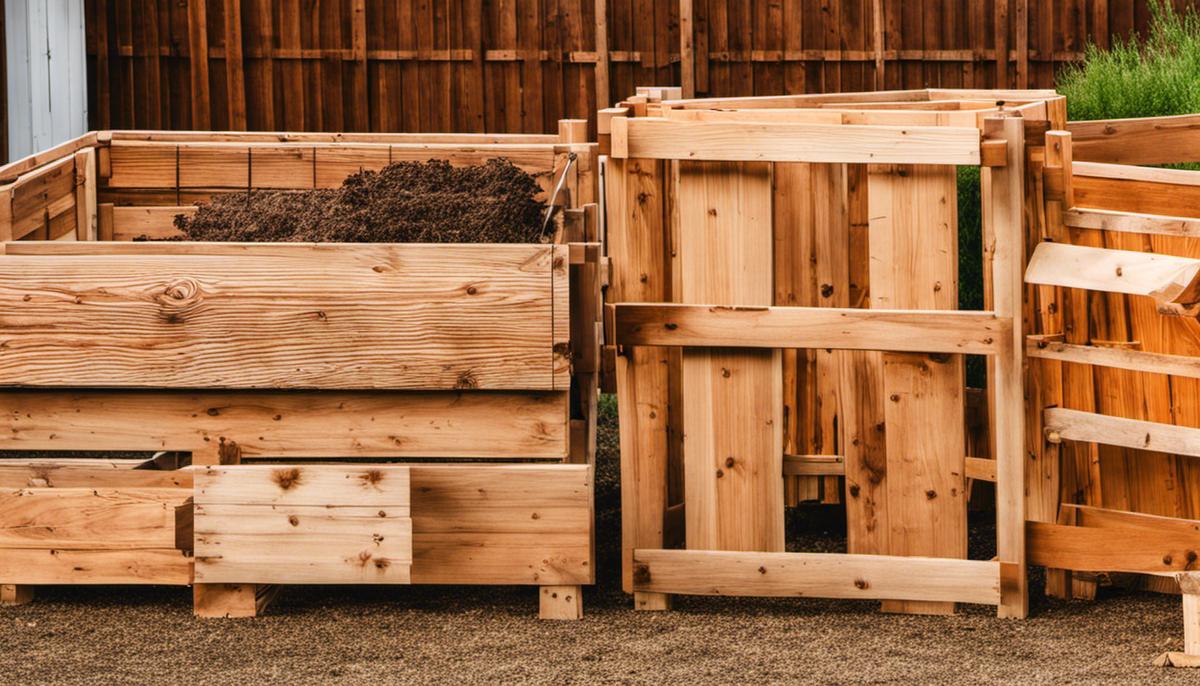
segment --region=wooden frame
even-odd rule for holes
[[[15,300],[5,311],[56,325],[0,372],[0,405],[12,409],[0,450],[142,450],[191,456],[192,467],[160,472],[160,460],[105,469],[66,460],[0,462],[0,574],[6,601],[27,601],[41,583],[195,583],[194,606],[200,616],[254,616],[267,605],[277,583],[527,584],[545,587],[540,614],[550,618],[578,618],[582,612],[580,588],[595,581],[592,482],[602,309],[595,145],[586,143],[586,121],[563,121],[557,136],[143,132],[100,132],[0,170],[0,238],[9,239],[0,258],[0,279],[38,296]],[[173,238],[172,220],[215,194],[251,188],[309,188],[336,185],[345,175],[403,159],[447,159],[453,164],[470,164],[504,155],[538,179],[545,200],[563,177],[554,244],[534,246],[338,245],[261,245],[128,242],[141,236]],[[296,507],[339,505],[339,510],[292,511],[299,524],[285,524],[254,499],[214,505],[191,478],[196,469],[219,470],[240,484],[259,472],[282,484],[320,483],[348,470],[360,476],[405,473],[412,480],[388,496],[396,521],[352,516],[366,500],[350,492],[339,503],[320,501]],[[93,492],[121,494],[129,512],[86,506],[101,521],[118,521],[107,537],[39,542],[16,538],[4,524],[21,511],[49,529],[64,524],[61,508],[31,509],[31,503],[77,497],[82,507]],[[309,526],[297,554],[316,554],[310,539],[336,530],[347,547],[367,533],[381,534],[385,553],[385,567],[283,561],[231,541],[294,534]],[[410,295],[421,313],[396,311],[353,324],[364,303],[390,292],[388,310]],[[147,376],[137,336],[192,353],[157,355],[166,365]],[[135,498],[151,483],[178,511],[155,513]],[[529,343],[533,370],[502,356],[522,339]],[[246,551],[232,575],[214,560],[234,549]],[[438,340],[448,344],[457,363],[424,355]],[[376,462],[348,466],[316,462],[312,458],[368,458]],[[342,363],[369,349],[381,367]],[[512,258],[507,275],[484,276],[502,255]],[[494,362],[516,374],[504,382],[485,370]],[[390,331],[374,343],[362,335],[381,322]],[[452,343],[454,316],[471,335]],[[415,347],[402,355],[388,348],[407,337]],[[303,282],[316,287],[310,295],[286,294]],[[339,320],[355,332],[320,333]],[[286,319],[307,330],[269,330]],[[239,360],[258,360],[257,371],[239,370]],[[306,381],[294,365],[316,364]],[[105,346],[78,348],[87,335]],[[355,273],[375,284],[350,285]],[[472,346],[484,357],[470,362]]]
[[[622,433],[624,586],[638,609],[666,609],[671,594],[772,595],[881,599],[889,610],[938,613],[958,601],[998,605],[1000,616],[1025,617],[1023,398],[1021,378],[1025,345],[1018,321],[1021,300],[1025,149],[1023,119],[981,102],[981,126],[881,125],[851,110],[873,100],[899,122],[910,102],[892,96],[791,96],[770,98],[652,102],[632,100],[602,115],[601,146],[612,153],[606,173],[608,233],[614,271],[607,325],[613,341]],[[783,448],[778,385],[781,349],[847,350],[843,369],[865,369],[878,350],[895,389],[907,373],[964,353],[988,355],[995,370],[991,387],[996,461],[967,458],[960,447],[957,472],[995,480],[998,497],[998,562],[976,562],[919,554],[914,547],[892,555],[784,553],[774,521],[782,521],[783,498],[774,490],[781,480],[750,477],[763,472],[806,478],[845,478],[848,486],[863,467],[861,455],[789,454]],[[801,167],[815,179],[819,169],[870,165],[871,183],[892,193],[871,198],[888,204],[898,228],[909,220],[899,198],[912,191],[904,174],[886,179],[887,165],[985,164],[992,305],[987,312],[938,312],[926,301],[882,288],[872,310],[843,306],[795,307],[763,294],[760,273],[770,289],[771,241],[759,238],[788,195],[771,196],[772,186]],[[935,386],[916,392],[911,414],[887,412],[893,424],[940,414],[929,401],[955,396]],[[686,550],[673,550],[664,543],[675,538],[671,507],[686,512]],[[687,508],[676,505],[672,474],[683,463]],[[879,273],[901,284],[905,275]],[[919,581],[932,572],[938,583]],[[896,508],[906,506],[897,490]]]

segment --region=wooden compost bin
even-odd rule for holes
[[[585,121],[563,121],[558,136],[98,132],[0,169],[0,348],[1,451],[153,451],[155,460],[42,457],[0,460],[0,580],[6,602],[23,602],[39,584],[193,584],[198,615],[254,615],[275,583],[527,584],[540,586],[542,617],[579,617],[581,585],[594,582],[592,492],[601,276],[595,198],[595,145],[584,142]],[[504,157],[534,176],[561,211],[553,244],[263,244],[130,242],[139,236],[170,237],[173,218],[214,195],[237,190],[336,188],[348,174],[402,160],[443,159],[460,166]]]
[[[1002,617],[1026,615],[1023,343],[1020,323],[1025,215],[1037,208],[1026,165],[1041,154],[1046,130],[1065,125],[1064,101],[1051,92],[922,90],[857,94],[682,100],[665,89],[650,89],[600,114],[600,146],[609,156],[605,169],[607,240],[613,267],[605,364],[620,398],[622,455],[623,581],[639,609],[666,609],[671,594],[806,596],[881,600],[888,611],[946,613],[962,602],[996,605]],[[957,166],[978,166],[983,179],[985,311],[958,311],[958,245],[956,174]],[[849,555],[784,552],[784,507],[811,498],[846,503]],[[967,492],[983,481],[995,482],[998,556],[992,560],[967,560]],[[965,427],[964,353],[988,356],[991,445],[969,441]]]
[[[1101,583],[1183,594],[1185,651],[1161,656],[1162,664],[1200,665],[1200,459],[1200,236],[1200,171],[1138,167],[1200,161],[1200,116],[1187,116],[1069,123],[1066,131],[1049,133],[1041,179],[1045,202],[1027,274],[1027,352],[1031,367],[1030,403],[1040,431],[1030,432],[1037,477],[1030,481],[1029,554],[1031,563],[1048,567],[1047,592],[1058,597],[1094,598]]]

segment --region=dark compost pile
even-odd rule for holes
[[[397,242],[452,243],[536,243],[549,239],[542,233],[545,205],[534,197],[542,190],[535,179],[505,159],[495,159],[478,166],[455,167],[443,160],[393,163],[378,171],[363,171],[349,176],[339,188],[298,191],[250,191],[217,195],[190,217],[178,215],[174,224],[184,233],[183,240],[245,242],[345,242],[368,243]]]

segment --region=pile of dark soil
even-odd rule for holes
[[[474,166],[456,167],[443,160],[393,163],[379,171],[365,171],[349,176],[340,188],[303,191],[248,191],[217,196],[190,217],[177,216],[174,223],[184,234],[184,240],[247,242],[321,242],[536,243],[547,239],[542,230],[545,205],[534,198],[541,190],[534,178],[503,158]]]

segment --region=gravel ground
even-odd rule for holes
[[[1025,621],[997,620],[992,609],[969,607],[954,617],[922,617],[879,614],[873,602],[681,598],[669,613],[635,613],[628,598],[615,589],[615,423],[610,405],[606,410],[597,483],[599,585],[584,592],[585,618],[579,622],[544,622],[536,619],[536,589],[505,587],[293,587],[285,589],[264,617],[247,620],[195,620],[190,614],[190,593],[178,588],[46,588],[30,606],[0,609],[0,684],[377,684],[731,684],[735,683],[892,684],[1085,684],[1196,683],[1200,672],[1153,668],[1150,661],[1162,651],[1183,649],[1179,597],[1104,589],[1098,602],[1051,602],[1035,593],[1033,617]],[[836,511],[813,508],[790,516],[791,549],[837,549],[841,532]]]

